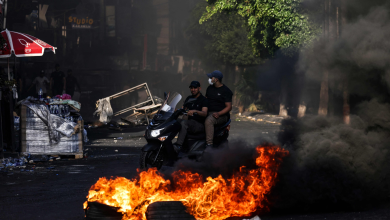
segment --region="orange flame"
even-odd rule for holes
[[[146,211],[149,204],[159,201],[181,201],[186,207],[188,212],[197,219],[205,219],[220,220],[235,216],[247,216],[256,211],[266,209],[266,195],[270,193],[272,187],[275,183],[277,175],[277,171],[281,163],[281,158],[288,155],[288,151],[276,146],[259,146],[255,149],[258,155],[256,161],[257,169],[248,170],[243,166],[229,179],[224,179],[221,175],[215,178],[208,177],[204,182],[202,175],[185,171],[178,171],[173,174],[173,183],[163,178],[156,169],[150,169],[140,173],[138,178],[131,180],[121,177],[113,179],[100,178],[96,184],[92,186],[87,197],[89,202],[99,202],[111,206],[120,208],[118,211],[124,214],[123,220],[146,220]],[[87,202],[84,202],[84,209],[87,209]]]

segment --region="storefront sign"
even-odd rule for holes
[[[72,28],[77,29],[88,29],[92,28],[94,21],[92,18],[86,17],[82,17],[74,15],[72,15],[68,17],[68,21],[72,26]]]

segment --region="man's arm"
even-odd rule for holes
[[[220,115],[222,115],[226,114],[232,110],[232,102],[225,102],[225,108],[219,112],[217,112],[213,113],[213,117],[218,118],[219,118]]]
[[[207,117],[208,107],[202,107],[202,110],[201,111],[197,110],[191,110],[187,113],[189,116],[193,116],[194,113],[196,113],[200,116],[203,117]]]

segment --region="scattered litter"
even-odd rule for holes
[[[117,140],[114,140],[114,143],[117,143]]]
[[[115,150],[115,152],[118,152],[118,150]]]
[[[121,140],[123,139],[123,137],[119,137],[116,139]]]
[[[19,167],[24,166],[27,161],[24,157],[17,158],[13,158],[9,157],[10,158],[4,158],[2,161],[2,167]]]

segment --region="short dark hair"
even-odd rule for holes
[[[66,72],[70,73],[68,72],[73,72],[72,69],[67,69],[69,70]]]

